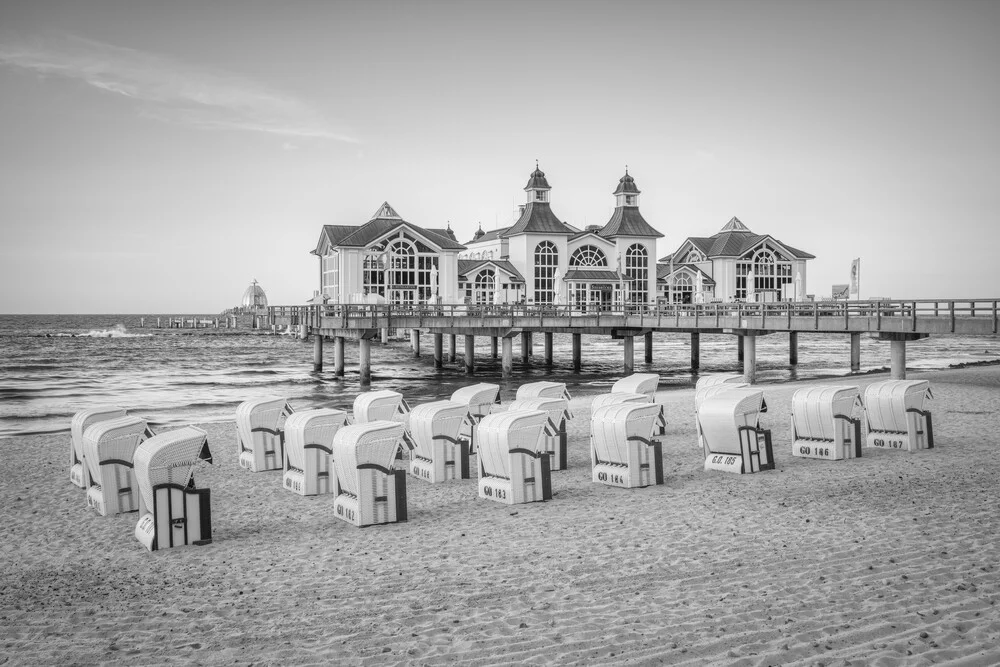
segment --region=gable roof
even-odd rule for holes
[[[664,236],[650,225],[644,218],[637,207],[622,206],[616,208],[607,224],[597,232],[601,237],[610,238],[625,236],[660,238]]]
[[[676,274],[683,269],[691,273],[696,275],[700,273],[702,277],[702,281],[703,285],[714,286],[716,282],[709,275],[693,264],[675,264],[673,274]],[[669,265],[657,264],[657,282],[667,282],[667,279],[671,274]]]
[[[532,202],[527,205],[516,223],[501,234],[501,238],[508,238],[515,235],[530,233],[559,234],[573,235],[577,231],[557,218],[552,211],[548,202]]]
[[[317,245],[312,254],[319,254],[325,239],[332,247],[365,247],[377,239],[401,227],[439,247],[443,250],[464,250],[465,246],[458,243],[452,229],[425,229],[403,220],[398,213],[385,201],[376,212],[374,217],[362,225],[324,225]]]
[[[459,279],[467,279],[468,274],[475,272],[484,265],[490,264],[506,272],[513,277],[514,282],[525,282],[523,277],[510,261],[506,260],[480,259],[475,260],[463,259],[458,259],[458,269]]]
[[[815,259],[814,255],[788,245],[769,235],[754,234],[747,226],[734,216],[719,232],[710,237],[688,237],[675,252],[665,257],[659,261],[669,261],[671,256],[678,256],[688,243],[699,250],[706,258],[725,257],[739,257],[745,254],[763,242],[769,241],[783,249],[798,259]]]

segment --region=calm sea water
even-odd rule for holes
[[[120,405],[164,428],[232,419],[237,405],[250,397],[277,395],[287,397],[296,409],[315,407],[349,408],[360,391],[356,344],[346,344],[346,377],[334,378],[332,343],[325,345],[326,367],[323,372],[312,372],[313,344],[292,336],[210,329],[192,330],[141,328],[139,315],[60,315],[42,316],[0,315],[0,438],[37,433],[68,431],[70,418],[77,410],[104,405]],[[372,345],[372,389],[391,389],[401,392],[411,405],[449,397],[457,387],[481,381],[500,383],[504,402],[512,399],[519,383],[549,379],[567,383],[573,396],[602,393],[622,374],[622,343],[605,337],[584,336],[582,373],[572,373],[569,335],[555,335],[553,368],[543,366],[541,335],[535,336],[535,356],[525,365],[520,362],[520,340],[514,340],[514,377],[508,382],[501,381],[500,361],[490,358],[489,338],[476,338],[476,377],[467,378],[462,363],[463,339],[459,337],[459,358],[439,371],[433,368],[432,337],[421,337],[422,358],[414,358],[407,339]],[[761,383],[849,374],[849,336],[799,335],[799,366],[789,369],[787,335],[776,334],[757,338],[758,378]],[[936,368],[1000,358],[1000,339],[994,336],[937,336],[907,345],[908,368]],[[662,376],[660,389],[691,387],[697,378],[690,373],[689,335],[654,334],[654,363],[645,365],[641,338],[635,342],[636,372],[656,372]],[[735,336],[701,336],[701,373],[739,371]],[[889,344],[862,336],[862,373],[889,365]],[[159,316],[144,315],[147,326]]]

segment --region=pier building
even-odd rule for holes
[[[719,232],[709,237],[688,237],[675,252],[660,259],[658,289],[661,301],[679,303],[803,301],[806,295],[807,261],[816,257],[769,236],[756,234],[734,216]]]

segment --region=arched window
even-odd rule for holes
[[[607,267],[607,260],[606,256],[602,250],[592,245],[586,245],[580,247],[573,252],[569,261],[570,267]]]
[[[696,263],[704,261],[704,258],[700,252],[696,250],[692,250],[689,254],[687,260],[688,263]]]
[[[553,303],[555,295],[554,274],[558,264],[558,248],[550,241],[543,241],[536,246],[534,253],[534,303]]]
[[[770,248],[763,246],[751,255],[746,255],[743,260],[737,263],[736,298],[741,299],[748,299],[747,276],[752,268],[754,277],[753,292],[765,295],[769,293],[774,296],[753,297],[756,299],[769,299],[780,300],[783,285],[792,282],[792,266],[791,262],[781,260]]]
[[[476,275],[474,282],[473,303],[478,304],[488,304],[492,303],[494,298],[495,278],[495,272],[491,269],[484,269]]]
[[[366,293],[385,295],[386,275],[386,268],[387,256],[383,247],[379,246],[373,246],[367,250],[362,261],[363,267],[363,288]]]
[[[675,302],[684,303],[691,303],[694,290],[692,277],[687,273],[680,273],[675,276],[673,291],[673,297]]]
[[[648,253],[644,245],[634,244],[626,250],[625,279],[629,285],[628,297],[630,303],[648,303],[648,278],[649,274],[648,263]]]

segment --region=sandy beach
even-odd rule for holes
[[[332,496],[303,498],[280,488],[280,471],[253,474],[238,468],[233,423],[207,425],[215,464],[198,466],[196,484],[212,489],[213,544],[148,553],[133,537],[136,513],[102,518],[86,507],[84,493],[68,481],[68,432],[0,441],[4,483],[0,492],[0,664],[445,664],[564,664],[899,665],[1000,663],[1000,493],[998,457],[1000,366],[909,374],[932,382],[936,448],[915,453],[866,449],[861,459],[833,463],[792,457],[788,429],[791,393],[805,382],[762,386],[770,409],[761,421],[773,431],[777,469],[753,475],[706,473],[696,444],[692,389],[660,392],[670,422],[663,446],[665,485],[628,491],[591,483],[588,444],[590,398],[574,398],[568,471],[553,473],[553,501],[510,507],[476,498],[476,479],[432,485],[408,479],[409,522],[360,530],[332,517]],[[886,375],[807,383],[865,385]]]

